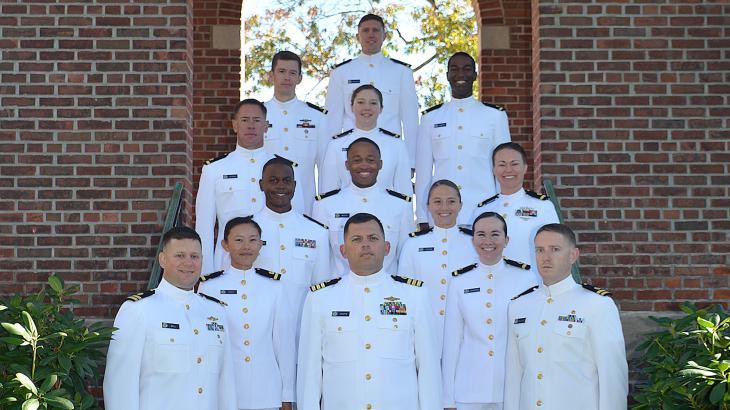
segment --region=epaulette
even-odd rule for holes
[[[281,279],[281,273],[275,272],[260,268],[254,268],[255,272],[260,275],[277,281]]]
[[[437,109],[444,105],[442,104],[444,103],[440,103],[428,108],[420,113],[422,114],[420,115],[425,115],[425,114]]]
[[[478,266],[475,262],[474,264],[469,265],[452,272],[452,276],[454,276],[455,277],[470,271],[474,269]]]
[[[354,129],[350,129],[350,130],[345,131],[332,137],[332,139],[335,139],[348,135],[354,131]]]
[[[434,228],[433,227],[429,227],[429,228],[421,230],[416,231],[409,233],[409,237],[415,237],[424,235],[433,231]]]
[[[202,275],[200,278],[200,282],[205,282],[205,281],[219,277],[224,273],[224,270],[220,270],[206,275]]]
[[[156,292],[153,288],[152,290],[146,290],[148,291],[138,293],[127,297],[125,300],[135,302],[152,295]]]
[[[325,198],[332,196],[340,192],[340,189],[337,189],[330,191],[323,194],[318,195],[314,198],[318,201]]]
[[[396,275],[391,275],[391,276],[395,281],[399,282],[418,287],[422,287],[423,283],[423,281],[422,280],[414,279]]]
[[[394,62],[405,66],[409,68],[411,67],[411,64],[406,63],[402,61],[393,58],[389,58],[390,60]]]
[[[538,288],[537,284],[536,286],[534,286],[511,298],[511,300],[515,300],[522,296],[526,295],[532,292]]]
[[[324,114],[327,114],[327,110],[312,103],[308,102],[305,103],[310,107]]]
[[[285,157],[275,154],[274,153],[274,157],[287,161],[293,167],[298,167],[298,164],[295,162]]]
[[[477,207],[481,207],[496,200],[499,196],[499,194],[498,194],[486,199],[478,204]]]
[[[205,165],[208,165],[214,162],[222,159],[226,157],[230,153],[227,153],[220,156],[209,159],[205,161]]]
[[[599,288],[594,286],[587,283],[582,283],[582,287],[585,289],[598,294],[598,295],[605,296],[611,296],[612,294],[611,292],[605,289]]]
[[[473,230],[468,228],[462,227],[461,226],[457,229],[459,229],[459,231],[469,236],[473,236]]]
[[[406,195],[393,190],[387,189],[386,190],[389,194],[393,196],[404,200],[408,202],[411,202],[412,200],[411,196]]]
[[[216,298],[203,293],[198,293],[200,296],[211,301],[219,304],[223,306],[228,306],[227,303]]]
[[[400,135],[397,134],[387,130],[383,128],[379,128],[380,132],[382,132],[382,133],[396,138],[400,138]]]
[[[337,68],[352,61],[352,59],[348,59],[344,61],[334,65],[333,68]]]
[[[500,111],[505,111],[505,108],[502,106],[494,104],[486,103],[487,102],[482,102],[483,105],[496,109]]]
[[[530,270],[530,265],[525,263],[513,260],[503,257],[504,260],[506,264],[520,268],[524,270]]]
[[[305,214],[303,214],[304,217],[309,220],[321,226],[326,229],[328,229],[328,226],[317,220]]]
[[[310,286],[310,290],[313,292],[338,283],[341,279],[342,278],[336,278],[328,281],[322,282],[318,284]]]
[[[546,195],[542,194],[529,190],[526,189],[525,192],[528,195],[537,199],[542,200],[547,200],[550,198]]]

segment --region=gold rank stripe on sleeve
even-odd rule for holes
[[[519,298],[532,292],[538,288],[538,286],[536,285],[513,297],[511,300],[515,300]]]
[[[327,114],[328,111],[327,110],[312,103],[308,102],[305,103],[309,106],[309,107],[318,111],[324,114]]]
[[[482,104],[488,107],[490,107],[500,111],[505,111],[505,108],[502,106],[494,104],[483,102],[482,103]]]
[[[281,277],[281,273],[275,272],[260,268],[255,268],[255,272],[260,275],[274,280],[279,281]]]
[[[383,128],[379,128],[379,131],[382,133],[395,138],[400,138],[400,135],[392,132]]]
[[[315,199],[316,200],[318,201],[323,199],[334,195],[340,192],[340,189],[336,189],[316,196]]]
[[[222,159],[226,157],[230,153],[227,153],[220,156],[209,159],[205,161],[205,165],[208,165],[214,162]]]
[[[420,280],[396,275],[391,275],[391,276],[395,281],[413,286],[420,287],[422,287],[424,281]]]
[[[411,64],[408,64],[408,63],[392,58],[388,58],[392,61],[398,64],[404,65],[405,66],[409,68],[411,68]]]
[[[470,271],[475,269],[478,265],[475,263],[470,265],[469,265],[452,272],[452,276],[456,277]]]
[[[318,284],[310,286],[310,290],[313,292],[327,287],[333,285],[337,283],[342,279],[340,278],[336,278],[328,281],[322,282]]]
[[[153,288],[152,290],[149,290],[132,295],[125,298],[126,301],[130,301],[135,302],[152,295],[156,292]]]
[[[428,108],[420,113],[422,114],[420,115],[425,115],[425,114],[437,109],[443,106],[443,103],[439,103],[441,104],[438,104]]]
[[[582,283],[582,287],[585,289],[598,294],[598,295],[605,296],[611,296],[612,294],[611,292],[605,289],[599,288],[587,283]]]
[[[480,207],[484,207],[483,206],[492,202],[496,200],[499,196],[499,194],[497,194],[493,196],[489,198],[488,198],[481,202],[476,206]]]
[[[348,135],[355,131],[353,130],[355,129],[352,129],[345,131],[332,137],[332,139],[337,139]]]
[[[433,231],[434,228],[432,227],[427,228],[429,229],[425,229],[416,231],[409,233],[409,237],[415,237],[424,235],[429,233]]]
[[[198,295],[208,300],[219,304],[225,306],[227,306],[227,303],[216,298],[203,293],[198,293]]]
[[[216,278],[221,276],[224,272],[225,271],[221,270],[206,275],[202,275],[200,278],[200,282],[204,282],[208,280]]]
[[[541,200],[548,200],[549,198],[547,195],[538,193],[534,191],[528,190],[526,188],[525,193],[528,195],[534,198]]]
[[[505,257],[503,257],[504,260],[506,264],[517,267],[524,270],[530,270],[531,266],[528,264],[521,262],[509,259]]]
[[[397,198],[402,199],[408,202],[411,202],[412,200],[413,199],[409,196],[390,189],[386,189],[387,192],[391,195]]]
[[[326,229],[329,229],[328,226],[321,222],[309,216],[310,215],[303,214],[304,217],[309,220],[316,224],[321,226]]]

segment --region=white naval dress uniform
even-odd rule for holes
[[[223,306],[201,295],[180,289],[163,279],[156,289],[132,296],[123,303],[114,321],[115,331],[108,350],[103,388],[105,408],[111,410],[236,410],[236,402],[230,344],[227,335],[230,329]]]
[[[457,271],[449,286],[445,322],[442,364],[444,389],[444,407],[454,407],[461,409],[483,408],[501,410],[503,401],[503,396],[508,325],[507,320],[507,308],[511,299],[527,289],[537,285],[534,277],[527,266],[510,260],[501,260],[492,266],[479,263]]]
[[[506,220],[509,242],[503,252],[505,257],[530,264],[538,282],[542,281],[537,270],[534,247],[534,240],[537,230],[545,224],[560,222],[554,206],[547,196],[521,189],[517,192],[510,195],[499,194],[487,199],[479,204],[474,212],[472,220],[482,213],[489,211],[500,214]]]
[[[459,215],[458,224],[472,225],[470,218],[478,202],[496,193],[496,184],[493,176],[491,155],[494,148],[498,145],[511,140],[507,115],[502,109],[483,104],[471,97],[461,99],[453,99],[445,104],[436,106],[424,112],[419,129],[416,169],[417,222],[427,222],[429,218],[426,201],[421,198],[427,198],[429,190],[433,182],[442,179],[452,180],[460,189],[463,207]]]
[[[544,410],[623,410],[627,409],[628,373],[624,341],[618,310],[611,298],[599,295],[603,290],[587,290],[569,277],[551,286],[540,285],[537,289],[518,298],[510,303],[508,315],[509,332],[508,337],[504,406],[505,410],[539,409]]]
[[[329,227],[329,234],[331,269],[334,275],[338,277],[347,272],[349,268],[347,261],[340,252],[340,247],[344,242],[344,225],[351,216],[361,212],[369,213],[377,217],[382,223],[385,233],[385,239],[392,245],[389,254],[385,256],[384,269],[393,272],[397,272],[398,256],[410,233],[415,228],[410,197],[392,191],[388,191],[375,185],[367,188],[360,188],[352,184],[341,190],[332,191],[323,195],[319,196],[313,207],[313,215],[315,219],[324,223]]]
[[[297,190],[301,191],[304,202],[304,213],[311,213],[311,208],[315,195],[315,178],[314,173],[315,163],[321,170],[321,162],[331,135],[327,135],[325,128],[326,122],[325,111],[313,104],[307,103],[295,98],[286,102],[280,102],[275,97],[265,103],[269,128],[264,139],[264,147],[267,152],[285,157],[297,163],[301,179],[297,179]]]
[[[344,130],[354,128],[355,122],[351,107],[351,96],[353,91],[361,85],[370,84],[376,87],[383,95],[383,111],[378,119],[378,126],[397,134],[403,135],[406,143],[409,160],[408,165],[411,168],[415,167],[416,140],[418,131],[418,100],[412,71],[409,65],[394,59],[387,58],[380,53],[372,55],[361,54],[357,57],[339,64],[331,71],[327,90],[326,103],[329,136],[335,135]]]
[[[351,272],[327,287],[324,283],[312,288],[319,289],[309,294],[305,303],[299,352],[297,402],[299,410],[352,410],[371,409],[394,410],[441,410],[439,355],[435,347],[426,292],[418,287],[420,281],[390,276],[387,271],[382,270],[369,276],[359,276]]]
[[[411,233],[402,250],[399,258],[398,271],[399,275],[416,279],[422,280],[429,294],[429,299],[433,313],[437,339],[437,347],[441,350],[443,334],[443,329],[448,287],[453,271],[477,261],[478,257],[471,241],[472,237],[461,228],[455,227],[444,229],[436,226],[429,229]]]
[[[231,361],[234,369],[238,409],[279,409],[282,402],[293,402],[295,398],[294,393],[296,368],[293,313],[288,303],[279,279],[281,275],[267,271],[251,269],[243,271],[230,266],[225,272],[218,272],[202,277],[198,291],[213,295],[228,304],[226,309],[232,353]]]
[[[327,148],[321,172],[319,176],[320,182],[319,186],[320,192],[325,193],[351,184],[351,176],[345,167],[348,146],[357,139],[364,137],[374,141],[379,147],[383,165],[378,174],[378,184],[384,188],[391,189],[405,194],[412,195],[413,187],[410,177],[411,173],[405,144],[398,136],[381,129],[366,131],[355,128],[333,137]]]
[[[233,217],[253,215],[265,206],[265,197],[259,186],[263,167],[266,162],[275,157],[263,148],[248,150],[238,146],[232,152],[207,162],[203,167],[196,199],[196,217],[195,230],[201,236],[203,253],[203,273],[227,268],[230,264],[229,256],[221,246],[225,224]],[[301,211],[303,207],[303,199],[299,190],[296,190],[292,202],[294,209]],[[214,240],[214,228],[217,220],[218,226],[218,235]],[[299,180],[297,168],[295,168],[295,179]]]

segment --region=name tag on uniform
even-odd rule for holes
[[[522,217],[537,217],[538,213],[536,209],[534,209],[527,207],[521,207],[515,211],[515,216]]]
[[[480,291],[480,288],[472,288],[468,289],[464,289],[464,294],[475,293]]]
[[[236,174],[231,174],[229,175],[223,175],[223,179],[234,179],[238,177],[238,175]]]
[[[514,324],[522,324],[526,323],[526,318],[522,317],[523,318],[516,318],[514,322]]]
[[[336,213],[335,216],[335,218],[349,218],[350,216],[350,214],[348,213]]]
[[[358,79],[350,79],[349,81],[348,79],[348,84],[359,84],[360,82],[360,80]]]
[[[347,152],[348,150],[348,148],[346,147],[342,147],[341,150],[343,152]]]
[[[162,328],[169,329],[179,329],[179,324],[175,323],[172,323],[162,322]]]
[[[418,252],[421,252],[434,251],[434,247],[423,247],[418,249]]]
[[[295,247],[297,247],[312,248],[312,249],[316,248],[316,240],[310,239],[295,238]]]
[[[434,128],[442,128],[447,126],[447,123],[436,123],[435,125],[434,123]]]
[[[349,317],[350,313],[350,311],[332,311],[331,315],[333,316],[331,317]]]
[[[237,290],[226,290],[222,289],[221,291],[220,289],[220,294],[237,294]]]

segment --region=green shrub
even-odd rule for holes
[[[730,317],[719,304],[698,310],[695,305],[687,302],[680,307],[686,315],[678,319],[650,317],[664,330],[648,335],[646,340],[637,347],[637,351],[642,352],[639,368],[648,381],[636,386],[634,398],[638,404],[633,408],[637,410],[659,409],[666,410],[686,410],[690,409],[705,410],[730,409],[730,392],[728,388],[730,381]]]
[[[110,340],[113,329],[98,323],[87,325],[84,320],[76,318],[65,306],[79,301],[69,298],[77,292],[78,288],[65,288],[63,281],[55,275],[48,278],[48,285],[37,294],[28,296],[16,295],[0,301],[0,322],[2,326],[0,333],[0,408],[11,410],[31,410],[52,408],[69,409],[91,409],[97,407],[95,398],[87,391],[87,382],[98,380],[98,368],[103,362],[105,348]]]

